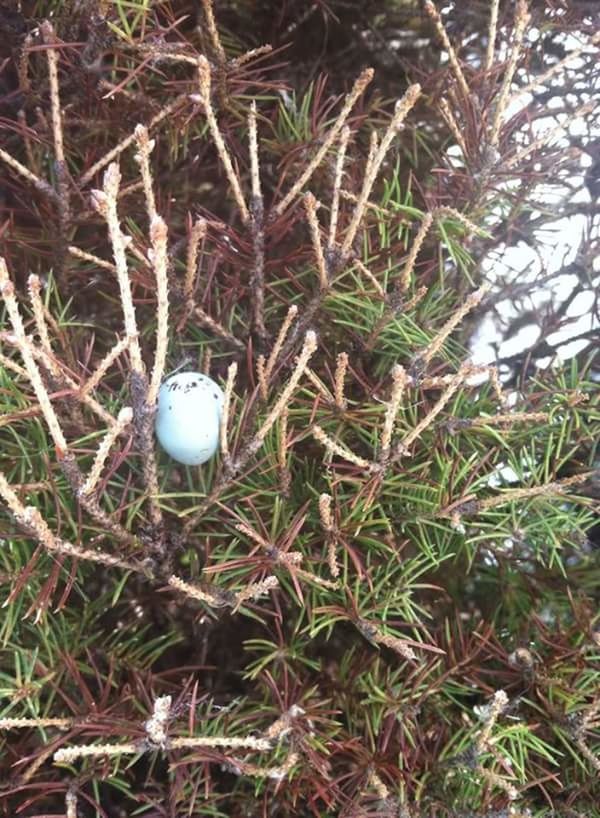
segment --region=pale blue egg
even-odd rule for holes
[[[170,377],[161,386],[159,392],[155,425],[156,435],[163,449],[175,460],[186,465],[197,465],[207,462],[218,449],[220,421],[224,402],[223,390],[214,381],[204,374],[193,372],[181,372]]]

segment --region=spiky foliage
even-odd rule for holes
[[[464,64],[435,5],[424,6],[447,57],[447,68],[427,80],[415,64],[393,107],[369,93],[373,71],[360,71],[342,99],[330,99],[322,82],[281,95],[267,50],[220,33],[212,4],[205,0],[199,29],[192,32],[176,4],[98,3],[85,21],[56,2],[33,13],[53,18],[27,37],[16,61],[24,109],[2,154],[17,205],[0,270],[5,316],[2,334],[2,496],[5,507],[2,565],[0,805],[5,814],[140,815],[490,816],[597,815],[599,693],[598,566],[589,538],[597,495],[598,396],[589,359],[520,379],[470,361],[466,345],[474,327],[503,293],[484,282],[482,259],[501,246],[516,209],[532,208],[546,167],[571,158],[508,116],[526,62],[530,12],[521,1],[513,13],[491,1],[479,71]],[[219,456],[201,468],[182,468],[154,448],[152,430],[157,389],[164,374],[180,365],[209,372],[226,387]],[[442,128],[463,156],[434,175]],[[76,58],[67,45],[85,30],[88,45]],[[564,75],[566,63],[539,82]]]

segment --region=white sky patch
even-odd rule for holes
[[[583,184],[585,171],[592,162],[590,155],[580,151],[574,158],[572,173],[557,171],[557,177],[540,184],[534,192],[540,208],[529,213],[532,222],[541,215],[556,210],[557,218],[522,238],[515,237],[514,244],[495,247],[481,263],[481,271],[497,293],[507,287],[508,297],[495,304],[495,313],[484,316],[471,341],[471,355],[476,364],[489,364],[500,358],[517,355],[542,339],[544,315],[560,305],[578,284],[578,276],[569,271],[563,275],[555,275],[580,261],[584,268],[589,261],[579,259],[581,248],[588,239],[589,220],[583,213],[561,216],[560,209],[565,205],[591,202],[589,192]],[[593,140],[600,137],[600,115],[592,127],[584,119],[565,112],[565,106],[572,108],[576,103],[574,96],[563,92],[564,77],[558,75],[550,80],[550,86],[556,90],[556,95],[550,99],[549,108],[557,113],[535,119],[516,136],[515,142],[521,146],[527,146],[532,141],[555,130],[548,144],[552,147],[568,147],[573,138],[590,136]],[[553,346],[573,337],[598,329],[600,339],[600,326],[593,312],[594,295],[589,288],[578,294],[566,311],[563,327],[544,338]],[[534,94],[528,93],[512,98],[504,117],[509,120],[534,102]],[[586,347],[589,341],[584,338],[557,347],[556,358],[564,361]],[[566,51],[580,49],[583,39],[575,34],[567,34],[560,40]],[[485,226],[491,230],[502,216],[503,205],[499,205],[492,213]],[[518,317],[531,318],[504,339],[505,332]],[[507,180],[502,187],[508,195],[518,189],[519,180]],[[568,74],[585,65],[582,56],[567,64]],[[450,160],[454,167],[460,161],[459,152],[454,145]],[[541,34],[533,28],[528,35],[530,41],[535,42]],[[591,262],[593,272],[600,270],[600,258]],[[537,360],[539,366],[547,365],[551,358]],[[527,81],[526,72],[519,70],[521,81]],[[523,295],[519,297],[519,287],[528,283],[531,287],[522,287]],[[528,231],[526,220],[520,231]],[[562,131],[555,131],[558,124],[563,126]],[[600,232],[597,222],[594,235]],[[599,51],[591,45],[589,52]]]

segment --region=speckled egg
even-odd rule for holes
[[[175,460],[186,465],[198,465],[206,462],[215,454],[219,443],[219,429],[224,400],[223,391],[215,382],[204,374],[193,372],[182,372],[169,377],[162,385],[159,392],[155,427],[157,437],[163,449]]]

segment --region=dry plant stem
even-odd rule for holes
[[[49,356],[52,356],[52,349],[44,312],[44,306],[41,297],[41,283],[38,276],[31,274],[28,279],[28,288],[33,311],[36,328],[42,348],[46,351]]]
[[[422,366],[426,367],[442,347],[444,343],[452,332],[469,312],[477,306],[489,289],[489,285],[485,285],[470,295],[454,314],[446,323],[428,346],[423,351],[418,357]]]
[[[0,289],[5,300],[16,339],[16,344],[20,351],[26,366],[28,378],[35,392],[55,447],[58,459],[74,491],[78,492],[83,482],[82,475],[75,461],[69,454],[67,443],[34,359],[33,351],[26,336],[14,293],[14,287],[9,280],[4,259],[0,259]],[[129,545],[135,544],[135,538],[121,526],[114,522],[99,506],[95,498],[83,496],[80,500],[81,504],[97,522],[113,534],[119,541]],[[83,396],[82,400],[93,406],[96,402],[88,396]],[[116,420],[102,410],[107,417],[109,426],[113,426]],[[74,389],[77,395],[77,384]]]
[[[81,758],[92,757],[99,757],[103,756],[110,757],[119,755],[143,753],[144,749],[144,744],[135,742],[117,745],[91,745],[76,747],[61,748],[54,753],[53,759],[56,764],[64,763],[69,764]]]
[[[469,427],[502,426],[509,426],[518,423],[549,423],[550,415],[544,412],[517,412],[513,413],[501,414],[487,417],[482,416],[466,421]]]
[[[161,217],[155,215],[151,220],[150,229],[150,236],[152,247],[152,264],[156,279],[157,305],[157,324],[156,345],[153,366],[147,396],[147,403],[149,407],[154,407],[158,394],[165,367],[168,346],[169,312],[168,281],[167,268],[168,264],[167,253],[167,226]]]
[[[433,223],[434,217],[434,213],[428,211],[424,216],[418,231],[413,241],[406,261],[400,278],[398,288],[399,292],[404,293],[408,291],[416,260],[426,237]]]
[[[217,590],[213,591],[212,589],[206,590],[197,585],[185,581],[176,575],[171,575],[168,580],[168,585],[188,597],[197,601],[202,602],[211,607],[223,607],[228,604],[223,597]]]
[[[373,69],[367,68],[356,80],[352,89],[347,96],[343,107],[336,121],[323,140],[319,149],[287,193],[274,209],[276,217],[282,215],[311,177],[314,171],[320,164],[342,129],[354,105],[372,79],[374,74]]]
[[[327,549],[327,560],[330,571],[334,578],[338,578],[340,574],[340,570],[337,558],[336,549],[337,543],[336,530],[332,510],[331,511],[332,497],[324,492],[319,498],[319,513],[322,527],[326,535]]]
[[[79,186],[82,188],[90,182],[98,172],[108,165],[115,159],[135,141],[135,135],[133,132],[107,153],[100,159],[87,171],[79,178]],[[183,104],[188,102],[189,96],[187,93],[177,97],[154,116],[146,126],[149,131],[176,110]]]
[[[199,56],[198,61],[198,78],[200,94],[210,132],[231,187],[243,223],[245,224],[249,221],[250,215],[242,191],[240,182],[234,168],[218,125],[211,101],[211,72],[209,64],[204,56]]]
[[[444,119],[461,151],[466,158],[468,156],[467,147],[461,130],[447,101],[443,97],[438,103]]]
[[[434,3],[429,0],[425,0],[424,7],[426,12],[432,20],[441,41],[448,54],[448,57],[456,80],[465,99],[469,97],[470,92],[463,72],[457,57],[456,52],[449,39],[440,15]]]
[[[311,241],[316,260],[319,277],[319,283],[321,291],[326,291],[329,287],[329,277],[325,257],[321,240],[317,211],[320,206],[312,193],[308,192],[304,195],[304,203],[311,236]]]
[[[374,210],[383,215],[391,217],[394,216],[398,225],[404,225],[409,224],[408,219],[398,217],[397,213],[386,208],[372,201],[368,201],[366,204],[366,209]],[[359,197],[355,194],[343,188],[340,192],[340,198],[355,204],[358,202]]]
[[[240,56],[230,60],[229,64],[233,70],[237,70],[248,62],[260,56],[271,53],[273,49],[272,45],[266,44],[249,50]]]
[[[158,324],[155,363],[152,375],[152,382],[149,387],[142,358],[125,250],[126,243],[120,228],[117,210],[117,199],[121,177],[118,165],[113,162],[104,174],[104,191],[93,191],[95,205],[107,223],[115,262],[131,362],[131,384],[135,426],[139,446],[144,455],[143,464],[144,481],[149,495],[150,515],[153,525],[158,529],[162,524],[162,513],[158,502],[159,488],[158,475],[154,450],[153,424],[154,404],[162,376],[166,354],[168,325],[168,300],[166,266],[166,227],[158,215],[152,220],[150,233],[153,246],[153,266],[157,279],[158,301]],[[148,401],[153,394],[153,402]]]
[[[349,361],[347,353],[343,352],[337,356],[334,380],[334,394],[336,407],[341,411],[345,411],[347,407],[347,402],[344,393],[345,380]]]
[[[562,123],[549,130],[542,134],[525,148],[506,161],[503,165],[503,170],[508,170],[521,164],[529,155],[543,147],[550,142],[556,137],[564,137],[565,131],[565,123]],[[593,112],[596,106],[595,102],[591,101],[576,109],[570,117],[570,121]]]
[[[133,418],[133,411],[129,406],[120,411],[115,425],[108,430],[99,447],[93,464],[86,480],[79,490],[80,496],[90,495],[95,489],[99,480],[107,458],[113,445],[120,434],[130,425]]]
[[[365,620],[359,620],[356,624],[363,636],[370,641],[376,644],[385,646],[393,650],[407,660],[414,660],[417,658],[415,653],[406,641],[394,636],[384,633],[379,626]]]
[[[372,350],[375,346],[380,334],[389,323],[393,319],[401,312],[407,312],[414,308],[422,299],[427,291],[427,287],[421,286],[417,291],[413,297],[406,301],[403,299],[398,300],[397,298],[384,296],[388,303],[381,316],[377,321],[368,338],[365,346],[367,350]]]
[[[362,187],[352,218],[341,247],[342,255],[347,258],[352,247],[366,209],[368,200],[382,163],[387,154],[398,129],[420,96],[421,88],[417,83],[409,87],[401,100],[397,103],[395,111],[391,121],[372,160],[368,162]]]
[[[134,307],[132,298],[130,281],[126,258],[125,247],[126,242],[120,227],[117,211],[117,198],[121,177],[118,165],[114,162],[108,168],[104,176],[104,187],[103,192],[97,191],[93,192],[96,207],[107,223],[116,269],[124,318],[125,330],[130,342],[129,349],[133,371],[145,379],[145,369],[142,359]]]
[[[586,472],[562,480],[550,482],[545,484],[528,488],[518,489],[509,489],[498,495],[475,503],[477,512],[479,512],[502,505],[506,503],[541,496],[545,496],[550,497],[556,495],[561,495],[568,487],[579,485],[587,481],[595,472]]]
[[[404,392],[407,382],[407,374],[404,368],[399,365],[395,365],[392,372],[393,383],[390,400],[387,406],[381,440],[381,452],[380,459],[382,463],[386,463],[390,456],[391,444],[396,418]]]
[[[491,0],[490,17],[488,32],[488,41],[485,64],[485,70],[489,71],[492,67],[494,60],[495,46],[497,31],[499,4],[499,0]]]
[[[517,0],[513,33],[513,40],[511,52],[497,100],[488,139],[488,143],[491,148],[497,148],[499,141],[503,117],[506,110],[512,82],[520,55],[524,34],[530,19],[526,0]]]
[[[264,321],[264,291],[265,285],[264,276],[265,254],[264,223],[264,207],[261,187],[256,115],[256,104],[253,99],[248,119],[249,133],[249,153],[250,157],[252,197],[251,202],[251,226],[254,254],[254,265],[252,278],[253,308],[253,316],[255,331],[263,343],[266,339],[267,333]]]
[[[65,159],[59,90],[58,71],[58,56],[55,48],[51,47],[46,50],[48,69],[51,106],[51,117],[56,167],[58,194],[59,227],[62,244],[60,249],[61,257],[66,251],[66,238],[71,219],[70,197],[67,166]],[[50,22],[46,19],[40,27],[46,45],[56,42],[53,28]],[[60,263],[62,267],[62,257]]]
[[[28,72],[29,66],[29,53],[34,40],[34,35],[30,32],[24,38],[17,62],[17,71],[19,86],[19,90],[26,96],[31,93],[31,83]]]
[[[37,508],[23,505],[2,473],[0,471],[0,494],[19,525],[25,530],[32,533],[47,551],[112,567],[118,567],[140,573],[145,573],[142,569],[134,563],[114,557],[106,553],[83,548],[55,537],[41,516]]]
[[[298,313],[298,307],[295,305],[291,305],[282,324],[266,364],[264,364],[264,357],[259,355],[259,366],[262,371],[259,371],[259,380],[261,391],[261,395],[266,401],[268,396],[268,385],[270,381],[272,373],[290,328]]]
[[[113,273],[116,273],[116,269],[115,265],[81,249],[74,246],[68,246],[68,251],[71,255],[84,261],[90,262],[103,269],[105,269]]]
[[[279,580],[274,576],[267,576],[264,580],[254,583],[249,584],[236,593],[234,598],[235,602],[232,612],[236,613],[243,604],[247,601],[254,601],[267,594],[271,591],[279,587]]]
[[[14,291],[14,286],[8,277],[8,273],[4,259],[0,257],[0,291],[4,300],[14,333],[17,346],[23,359],[29,380],[34,390],[45,420],[56,448],[59,459],[66,455],[68,447],[57,417],[46,389],[43,383],[40,372],[32,354],[25,332]]]
[[[4,355],[0,353],[0,364],[2,367],[10,370],[21,377],[27,379],[28,377],[27,371],[17,364],[11,359]]]
[[[263,777],[279,781],[288,775],[293,766],[297,763],[300,757],[298,753],[294,752],[290,752],[283,763],[279,765],[269,767],[265,767],[245,761],[235,760],[231,763],[236,773],[257,777]]]
[[[327,403],[331,404],[335,401],[334,397],[325,385],[313,371],[310,367],[307,367],[306,372],[307,379],[310,381]]]
[[[289,412],[288,407],[285,407],[281,415],[279,427],[278,446],[278,464],[282,493],[286,496],[288,495],[291,483],[291,475],[287,464],[288,450],[288,430]]]
[[[458,221],[469,233],[479,233],[480,229],[463,214],[453,208],[447,207],[439,207],[425,214],[418,231],[413,241],[399,281],[397,287],[398,292],[404,293],[408,290],[418,254],[422,247],[424,241],[433,223],[434,219],[440,216],[448,216]]]
[[[223,470],[210,494],[202,503],[197,511],[188,519],[183,528],[183,536],[189,536],[205,512],[216,500],[224,490],[235,482],[235,477],[245,466],[248,461],[260,448],[267,434],[289,404],[292,395],[302,375],[306,370],[308,361],[318,346],[315,333],[310,330],[306,335],[305,342],[292,374],[266,419],[252,438],[243,448],[240,454],[228,470]]]
[[[508,100],[507,107],[511,106],[523,97],[545,83],[554,76],[562,71],[568,63],[580,57],[589,47],[600,43],[600,32],[596,32],[590,39],[588,43],[574,50],[561,60],[537,77],[533,81],[522,88],[512,95]]]
[[[430,411],[404,439],[397,445],[395,454],[390,458],[394,462],[403,456],[409,455],[409,448],[433,422],[437,416],[443,409],[457,390],[473,372],[473,368],[470,362],[466,361],[459,370],[449,381],[443,393]]]
[[[353,452],[346,446],[337,442],[328,436],[320,426],[314,425],[312,429],[313,436],[325,447],[328,453],[337,455],[343,459],[371,473],[376,467],[373,463],[361,457]]]
[[[477,738],[475,749],[478,754],[482,753],[488,745],[492,731],[499,717],[508,704],[508,698],[506,694],[503,690],[499,690],[494,693],[494,696],[488,710],[484,726]]]
[[[0,729],[22,729],[55,727],[62,730],[69,730],[73,724],[73,720],[66,718],[14,718],[8,717],[6,718],[0,718]]]
[[[303,347],[291,376],[269,414],[243,452],[241,457],[235,465],[235,470],[239,471],[248,458],[257,452],[271,428],[281,415],[284,409],[288,404],[303,374],[310,359],[318,347],[316,335],[313,331],[308,331],[306,335]]]
[[[82,397],[94,390],[103,380],[107,372],[113,364],[129,346],[129,340],[126,336],[115,343],[115,344],[98,365],[92,374],[79,390],[79,396]]]
[[[224,395],[224,400],[220,423],[220,443],[221,453],[224,460],[228,461],[230,456],[229,452],[228,435],[228,426],[231,403],[238,366],[235,361],[228,367],[227,380]]]
[[[334,183],[332,197],[328,243],[327,247],[330,254],[333,250],[336,243],[336,238],[339,210],[340,192],[342,188],[342,184],[344,164],[350,133],[349,127],[345,126],[342,130],[339,142],[335,168]]]
[[[193,302],[193,298],[198,270],[198,253],[200,242],[205,238],[207,230],[207,223],[205,219],[199,218],[193,223],[187,248],[186,271],[183,290],[185,301],[189,303]]]
[[[0,159],[19,175],[30,183],[39,192],[54,202],[58,202],[58,195],[49,183],[39,177],[0,147]]]
[[[154,140],[149,140],[148,131],[145,126],[138,124],[134,130],[134,134],[138,149],[134,157],[140,168],[140,172],[145,198],[149,224],[151,225],[157,215],[150,165],[150,154],[154,147]]]
[[[208,345],[199,357],[200,365],[200,371],[206,375],[210,375],[212,358],[212,348]]]
[[[501,406],[506,406],[507,398],[502,388],[497,368],[491,365],[488,369],[488,378],[496,398]]]
[[[206,21],[209,34],[214,52],[220,65],[223,66],[227,63],[227,58],[219,36],[214,15],[212,0],[201,0],[204,14]]]
[[[87,407],[108,426],[114,425],[115,421],[114,417],[109,413],[92,397],[70,376],[64,368],[61,368],[55,359],[47,354],[43,349],[36,347],[27,339],[34,359],[40,362],[52,375],[56,380],[58,385],[71,390],[76,398]]]
[[[585,734],[588,729],[592,729],[597,723],[597,718],[600,711],[600,697],[597,697],[587,710],[583,714],[580,723],[573,732],[575,737],[576,743],[582,754],[595,770],[600,773],[600,758],[595,755],[590,748],[586,740]]]
[[[55,155],[56,161],[64,164],[65,160],[60,105],[58,74],[58,58],[55,48],[47,48],[46,52],[48,67],[49,80],[51,104],[51,117]],[[54,30],[50,22],[47,20],[40,25],[44,40],[46,44],[52,44],[55,38]]]
[[[381,284],[377,280],[373,274],[360,259],[354,259],[353,262],[354,266],[358,268],[365,278],[372,283],[378,294],[382,299],[385,299],[385,292]]]
[[[218,322],[209,315],[200,307],[195,307],[193,314],[202,326],[210,330],[215,334],[233,345],[239,350],[245,349],[244,344]]]

